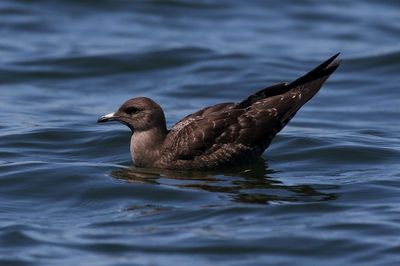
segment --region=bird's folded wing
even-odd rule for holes
[[[164,143],[164,147],[168,152],[168,153],[173,155],[174,159],[184,159],[188,160],[209,152],[213,145],[220,144],[219,139],[231,125],[237,124],[238,117],[245,112],[243,109],[230,109],[226,110],[218,110],[211,113],[195,115],[190,115],[177,123],[170,131]]]
[[[164,143],[164,149],[175,160],[192,160],[221,153],[222,155],[229,156],[239,150],[258,148],[262,151],[268,146],[272,139],[290,120],[301,107],[316,94],[330,74],[338,67],[340,60],[335,60],[337,54],[303,76],[290,83],[282,83],[274,85],[259,91],[239,103],[224,103],[205,108],[182,119],[170,131]]]

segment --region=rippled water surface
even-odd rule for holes
[[[356,265],[400,265],[400,236],[400,139],[400,75],[400,1],[293,1],[27,1],[1,0],[0,9],[0,265]],[[147,96],[159,102],[165,110],[169,126],[184,116],[205,106],[226,101],[238,101],[254,91],[277,82],[292,80],[337,52],[341,52],[342,64],[315,98],[307,104],[278,136],[259,162],[251,167],[209,172],[176,172],[132,167],[129,151],[130,130],[120,125],[96,125],[97,116],[115,110],[124,100],[136,96]]]

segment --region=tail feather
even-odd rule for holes
[[[287,85],[290,88],[289,92],[285,94],[286,98],[292,99],[293,101],[286,102],[286,104],[282,104],[281,108],[286,107],[286,110],[282,110],[280,120],[283,126],[282,127],[286,125],[294,116],[299,109],[307,102],[316,95],[324,83],[329,77],[338,67],[341,61],[335,58],[340,54],[338,53],[330,58],[326,61],[320,65],[303,76],[297,79],[291,83]]]
[[[336,59],[340,53],[338,53],[333,56],[309,72],[299,78],[288,84],[286,83],[281,83],[268,87],[257,92],[251,95],[243,101],[239,103],[239,107],[243,108],[247,107],[260,100],[271,97],[284,94],[292,90],[302,89],[306,88],[309,95],[308,99],[304,99],[307,101],[313,97],[318,91],[327,78],[335,71],[340,64],[340,59]]]
[[[303,76],[297,79],[289,84],[288,85],[291,89],[313,81],[321,78],[325,76],[329,76],[331,74],[336,70],[340,63],[340,60],[335,60],[339,55],[341,53],[338,53],[333,56],[312,70]]]

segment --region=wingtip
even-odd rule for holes
[[[291,83],[288,85],[292,88],[319,78],[323,76],[328,76],[333,73],[340,64],[341,60],[336,58],[340,55],[340,51],[334,55],[312,70],[310,71],[306,74],[295,80]]]
[[[340,52],[339,52],[335,54],[328,59],[323,63],[320,66],[320,67],[325,68],[329,66],[334,62],[341,62],[339,61],[341,60],[336,58],[340,55]]]
[[[340,52],[339,52],[333,56],[329,59],[330,63],[324,68],[327,69],[333,69],[332,73],[338,66],[339,66],[342,60],[340,58],[336,58],[340,55]]]
[[[330,58],[330,59],[327,60],[332,62],[330,63],[337,62],[335,63],[340,63],[341,61],[341,59],[337,59],[337,57],[342,53],[340,52],[337,53]]]

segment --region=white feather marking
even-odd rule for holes
[[[194,118],[190,118],[188,119],[187,119],[183,121],[180,122],[173,127],[173,130],[179,131],[194,121],[196,120]]]

